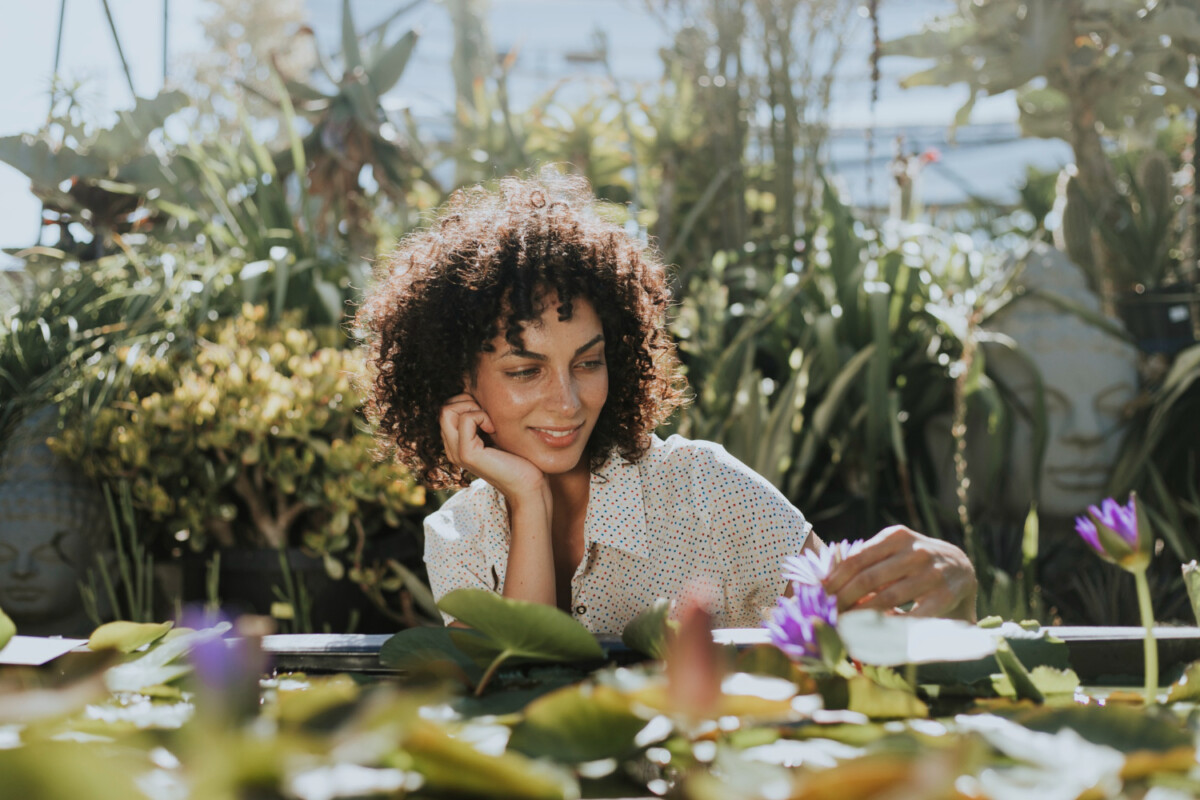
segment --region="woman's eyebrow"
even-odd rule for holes
[[[546,355],[519,348],[513,348],[500,355],[500,357],[506,357],[511,356],[544,361],[549,359]],[[595,345],[604,341],[604,334],[600,334],[575,350],[574,356],[578,356]]]

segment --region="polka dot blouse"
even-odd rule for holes
[[[689,593],[709,607],[717,627],[756,627],[786,585],[779,572],[783,557],[799,553],[812,527],[774,486],[716,444],[673,436],[664,441],[655,436],[650,451],[635,463],[614,454],[592,477],[584,530],[585,554],[571,580],[571,613],[594,634],[620,634],[626,624],[660,597],[677,599]],[[438,598],[452,590],[468,587],[503,592],[510,532],[505,501],[499,490],[478,479],[425,520],[425,558],[433,594]]]

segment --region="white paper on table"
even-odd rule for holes
[[[38,666],[46,663],[86,643],[86,639],[72,639],[68,638],[23,636],[16,635],[0,651],[0,664]]]

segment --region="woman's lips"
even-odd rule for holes
[[[545,428],[535,427],[529,428],[544,445],[553,448],[566,448],[572,446],[579,438],[583,425],[582,424],[568,428],[560,427],[549,427]]]

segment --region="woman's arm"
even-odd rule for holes
[[[556,589],[551,531],[552,501],[549,486],[544,474],[528,460],[488,445],[480,434],[495,432],[491,420],[471,395],[463,393],[452,398],[442,407],[441,422],[443,441],[449,461],[488,482],[504,495],[509,511],[510,541],[503,593],[505,597],[552,605],[556,605]]]

